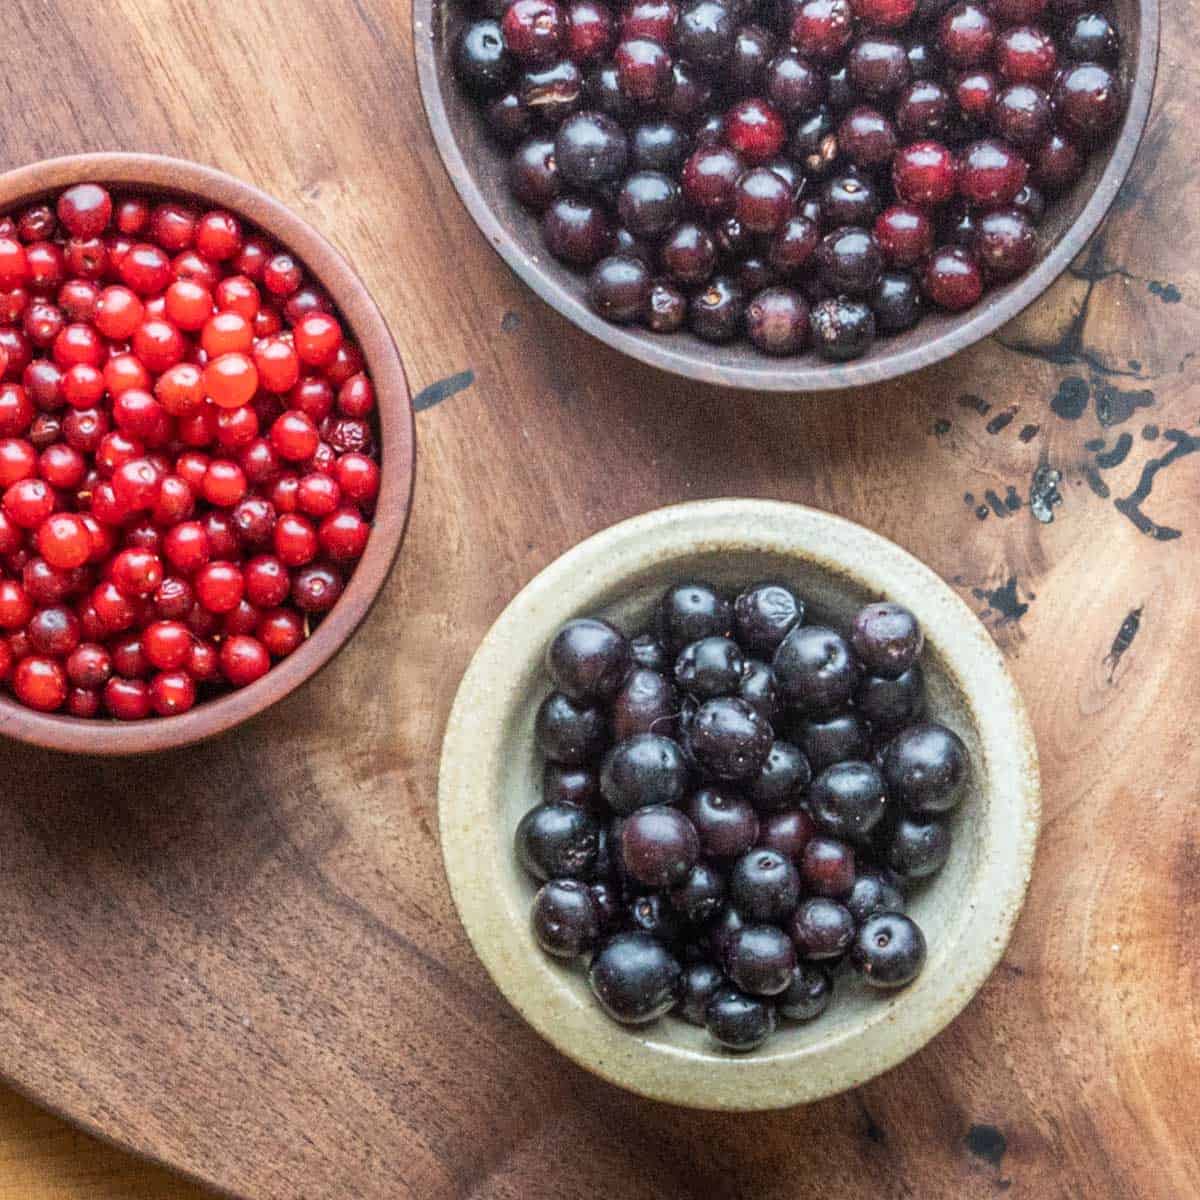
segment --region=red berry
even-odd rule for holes
[[[854,13],[848,0],[805,0],[794,11],[791,29],[791,43],[807,57],[819,59],[835,59],[850,42],[854,28]]]
[[[316,451],[320,438],[317,428],[309,417],[295,410],[286,412],[277,419],[270,431],[270,439],[273,449],[281,458],[291,462],[301,462],[309,460]]]
[[[974,66],[983,63],[991,56],[996,37],[995,24],[981,5],[965,0],[943,14],[939,28],[939,41],[943,54],[953,64],[960,67]]]
[[[18,662],[13,672],[12,683],[14,694],[26,706],[42,712],[51,712],[61,708],[67,698],[67,682],[65,673],[61,665],[50,658],[30,656]]]
[[[77,646],[69,655],[65,664],[66,674],[71,683],[80,688],[97,689],[103,686],[111,676],[113,668],[110,654],[102,645],[85,642]]]
[[[173,670],[184,666],[190,655],[192,635],[187,626],[176,620],[159,620],[147,626],[142,636],[144,653],[150,665],[160,670]]]
[[[162,560],[155,553],[144,549],[132,548],[121,551],[113,560],[110,571],[111,580],[122,595],[132,598],[150,595],[157,587],[163,578]]]
[[[253,359],[258,372],[260,386],[272,393],[280,394],[290,392],[296,385],[300,376],[300,360],[292,343],[281,338],[267,337],[258,341],[253,350]]]
[[[372,502],[378,494],[380,477],[378,464],[367,456],[359,453],[349,452],[339,458],[336,465],[335,476],[342,493],[346,499],[362,504]]]
[[[196,573],[194,583],[198,602],[207,611],[213,613],[224,613],[236,608],[244,594],[244,582],[241,570],[232,562],[218,561],[207,564]]]
[[[279,252],[272,256],[264,265],[262,279],[264,287],[273,295],[279,297],[289,296],[299,288],[303,275],[301,267],[291,255],[285,252]]]
[[[875,28],[892,30],[902,28],[912,20],[918,8],[917,0],[850,0],[855,15],[865,24]]]
[[[308,366],[321,367],[332,363],[342,342],[343,336],[341,326],[335,317],[321,312],[313,312],[303,317],[293,329],[295,350],[301,362]]]
[[[999,74],[1007,81],[1043,84],[1053,79],[1057,66],[1057,52],[1053,38],[1046,31],[1036,27],[1026,25],[1007,29],[999,37],[995,50],[995,58]]]
[[[38,473],[38,456],[32,444],[25,439],[7,438],[0,442],[0,488],[5,488],[23,479],[31,478]]]
[[[235,256],[241,248],[242,240],[241,222],[232,214],[224,211],[215,210],[207,213],[198,222],[195,234],[195,246],[198,253],[206,259],[216,262],[223,262]]]
[[[319,563],[300,568],[293,578],[291,596],[296,607],[307,613],[323,613],[332,608],[341,594],[343,583],[341,576],[330,568]]]
[[[50,605],[37,611],[29,622],[27,629],[31,644],[35,652],[59,659],[66,658],[80,643],[80,620],[73,610],[62,605]]]
[[[262,677],[270,669],[270,658],[265,647],[255,638],[244,635],[236,635],[225,640],[220,649],[220,666],[225,678],[235,687],[243,687]]]
[[[35,529],[54,511],[55,501],[53,490],[41,479],[23,479],[11,485],[4,491],[2,503],[4,513],[14,523],[24,529]]]
[[[139,296],[152,296],[165,290],[172,278],[172,265],[166,254],[159,247],[146,243],[136,243],[122,256],[118,264],[118,273],[122,282]]]
[[[345,562],[359,558],[365,548],[371,528],[356,510],[351,508],[343,508],[323,519],[318,530],[318,538],[322,550],[329,558],[337,562]]]
[[[228,353],[208,363],[203,372],[204,393],[218,406],[228,408],[237,407],[250,401],[258,387],[258,372],[250,358],[241,353]]]
[[[316,557],[319,545],[316,531],[311,521],[300,515],[287,512],[278,518],[274,531],[274,551],[281,561],[290,567],[299,566],[310,562]]]
[[[956,162],[950,150],[940,143],[932,141],[919,141],[899,150],[893,161],[893,182],[899,198],[912,204],[927,205],[944,203],[954,195],[957,182]]]
[[[889,266],[908,267],[913,266],[927,255],[933,248],[933,225],[925,211],[914,205],[897,204],[886,209],[875,221],[874,234]]]
[[[738,102],[726,113],[724,131],[725,141],[743,160],[751,164],[763,163],[777,156],[782,148],[786,137],[786,127],[780,113],[767,101],[755,97]]]
[[[922,285],[926,295],[938,306],[954,312],[970,307],[978,301],[982,293],[982,277],[977,263],[967,251],[958,246],[944,246],[935,250],[926,263],[922,276]]]
[[[8,630],[25,628],[33,613],[33,605],[23,587],[14,580],[0,579],[0,628]]]
[[[162,202],[155,207],[150,217],[149,225],[150,236],[165,250],[175,253],[191,246],[194,238],[198,214],[189,206],[174,201]]]
[[[151,709],[150,688],[143,680],[114,677],[105,686],[102,694],[105,707],[115,719],[129,721],[143,719],[150,715]]]
[[[83,565],[89,560],[92,550],[92,541],[87,527],[78,515],[67,513],[58,513],[50,516],[39,526],[36,537],[38,551],[51,566],[64,570]]]
[[[547,65],[557,58],[568,32],[567,22],[561,10],[553,0],[514,0],[505,11],[501,21],[501,30],[507,49],[524,63],[531,65]]]
[[[92,183],[81,183],[68,188],[59,196],[57,204],[57,216],[69,233],[75,237],[90,238],[103,233],[111,219],[113,207],[111,196],[104,188]]]
[[[293,653],[303,641],[305,636],[303,619],[294,610],[283,608],[274,608],[261,614],[256,630],[256,636],[273,658],[281,658]]]
[[[970,204],[982,207],[1009,204],[1024,185],[1028,171],[1027,163],[1010,145],[997,139],[986,139],[971,143],[963,150],[958,177],[958,191]]]

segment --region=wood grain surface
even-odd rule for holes
[[[0,46],[3,166],[78,149],[138,148],[192,156],[248,178],[293,205],[347,253],[389,318],[419,398],[417,499],[407,542],[381,601],[351,646],[321,676],[247,728],[204,747],[135,762],[87,762],[1,745],[0,1065],[24,1090],[109,1137],[254,1200],[421,1197],[841,1198],[1124,1197],[1171,1200],[1200,1194],[1198,1027],[1200,967],[1191,942],[1200,867],[1196,820],[1200,502],[1200,268],[1191,123],[1199,79],[1189,35],[1196,0],[1168,5],[1159,90],[1148,138],[1111,218],[1069,274],[1025,317],[980,347],[925,373],[869,391],[807,399],[725,395],[621,361],[549,312],[506,272],[460,209],[426,134],[414,83],[407,7],[398,1],[164,0],[7,0]],[[667,501],[737,493],[800,500],[861,520],[924,558],[974,603],[1008,656],[1027,695],[1042,754],[1046,819],[1028,905],[1003,964],[963,1016],[916,1058],[853,1094],[778,1114],[743,1117],[685,1112],[628,1097],[562,1061],[501,1002],[463,939],[440,870],[433,809],[439,736],[459,677],[478,639],[519,585],[583,535]]]

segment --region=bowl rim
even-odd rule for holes
[[[216,736],[262,712],[312,677],[335,656],[369,612],[384,583],[402,543],[411,507],[415,464],[415,431],[411,394],[400,355],[382,313],[346,259],[317,230],[275,198],[221,170],[189,160],[148,153],[103,152],[67,155],[26,165],[0,174],[0,214],[84,180],[159,194],[185,194],[237,213],[296,256],[329,295],[363,352],[375,388],[381,435],[381,484],[371,538],[341,597],[310,638],[253,684],[202,703],[183,714],[124,723],[35,712],[0,693],[0,734],[40,747],[81,754],[112,755],[138,754],[180,747]]]
[[[1023,903],[1033,863],[1041,808],[1036,744],[1024,704],[999,650],[975,612],[940,577],[901,547],[853,522],[807,506],[776,501],[721,499],[682,504],[644,513],[593,535],[548,565],[511,601],[483,639],[463,677],[447,724],[440,764],[438,807],[440,838],[449,888],[468,939],[501,993],[534,1029],[562,1053],[601,1078],[648,1098],[701,1109],[744,1111],[779,1108],[817,1100],[865,1082],[915,1053],[960,1013],[1000,960]],[[982,818],[986,848],[945,942],[931,951],[928,970],[911,986],[879,1003],[860,1025],[814,1043],[760,1057],[700,1053],[662,1041],[609,1021],[563,966],[539,953],[528,931],[528,914],[506,882],[493,783],[502,772],[516,711],[523,707],[524,684],[515,678],[540,670],[540,652],[530,638],[549,638],[560,621],[586,612],[600,595],[655,564],[722,550],[781,553],[912,607],[970,711],[988,768],[989,788]],[[968,924],[984,923],[988,933],[967,939]]]
[[[998,290],[984,307],[958,314],[962,319],[929,340],[903,350],[874,353],[850,363],[789,366],[786,358],[772,360],[763,355],[761,367],[698,361],[692,353],[676,349],[670,339],[612,324],[593,312],[581,295],[558,282],[527,252],[486,201],[463,154],[448,113],[439,70],[440,13],[447,0],[414,0],[412,17],[414,47],[422,102],[444,170],[474,221],[494,251],[547,304],[594,338],[641,362],[682,377],[731,388],[776,392],[832,391],[883,382],[935,364],[987,337],[1038,299],[1064,271],[1103,221],[1130,169],[1147,125],[1157,68],[1160,30],[1159,0],[1138,0],[1140,22],[1136,68],[1130,81],[1128,104],[1101,176],[1083,209],[1045,256],[1030,271]]]

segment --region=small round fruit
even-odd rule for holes
[[[854,852],[848,844],[838,840],[822,836],[815,836],[809,841],[805,848],[799,865],[800,877],[806,889],[812,894],[836,898],[844,897],[850,893],[854,882],[856,865]]]
[[[906,607],[890,602],[877,602],[864,607],[856,614],[851,628],[850,643],[853,651],[864,668],[871,673],[889,678],[896,678],[910,668],[920,654],[923,646],[923,636],[915,617]]]
[[[560,803],[543,803],[527,812],[518,825],[515,836],[517,856],[522,865],[531,875],[543,881],[562,878],[584,879],[588,877],[596,860],[599,843],[599,826],[594,816],[576,805]]]
[[[687,922],[695,926],[702,925],[716,915],[724,904],[726,889],[724,876],[714,867],[699,861],[691,870],[682,882],[672,889],[670,896],[672,906]]]
[[[709,1003],[706,1014],[706,1028],[710,1036],[725,1049],[737,1052],[748,1052],[762,1045],[776,1029],[775,1007],[766,1000],[747,995],[732,988],[721,988]]]
[[[675,680],[680,689],[699,700],[706,700],[735,693],[743,675],[744,661],[740,647],[732,639],[721,637],[706,637],[683,648],[676,662],[674,672]]]
[[[876,330],[875,318],[869,305],[862,301],[843,296],[822,300],[812,307],[810,318],[812,338],[816,351],[821,357],[834,362],[848,361],[865,355],[873,343]]]
[[[962,739],[950,729],[937,723],[930,722],[911,726],[892,739],[883,760],[883,775],[889,793],[914,813],[923,816],[933,816],[950,811],[960,802],[963,783],[969,771],[969,757]]]
[[[879,824],[885,813],[888,799],[881,773],[870,763],[853,761],[833,764],[814,779],[809,790],[809,809],[818,826],[826,833],[836,838],[856,840],[864,837]]]
[[[798,626],[789,633],[778,647],[773,660],[773,670],[781,690],[788,703],[810,714],[832,713],[847,704],[853,691],[855,668],[850,646],[842,636],[832,629],[820,626]]]
[[[547,668],[559,691],[577,702],[612,700],[631,666],[629,646],[623,634],[608,622],[593,618],[582,618],[569,621],[558,630],[547,651]]]
[[[703,1027],[706,1021],[706,1014],[709,1003],[725,984],[725,974],[714,964],[706,960],[689,964],[683,968],[678,1014],[691,1024]]]
[[[795,864],[800,862],[804,849],[815,833],[815,827],[809,814],[803,808],[793,808],[768,814],[762,818],[757,843],[759,847],[774,850]]]
[[[594,995],[610,1017],[621,1023],[642,1024],[655,1020],[673,1007],[679,995],[682,971],[680,964],[660,942],[643,932],[620,933],[609,940],[596,955],[589,970],[589,983]]]
[[[799,901],[801,882],[796,867],[786,858],[774,850],[758,848],[746,852],[734,863],[729,876],[730,901],[745,918],[761,922],[777,922],[785,920],[794,912]]]
[[[688,766],[679,745],[671,739],[657,734],[647,733],[637,735],[615,745],[606,756],[601,769],[600,784],[602,793],[613,811],[622,815],[628,815],[641,808],[653,805],[674,805],[680,803],[686,793],[689,774]]]
[[[796,806],[804,796],[813,775],[807,759],[797,746],[782,740],[775,740],[761,771],[747,786],[747,794],[759,812],[774,812]]]
[[[903,911],[905,902],[897,879],[888,871],[867,869],[859,873],[849,894],[845,899],[845,905],[860,925],[876,913]]]
[[[560,176],[570,186],[586,191],[600,190],[624,177],[628,158],[628,138],[619,123],[603,113],[583,111],[569,116],[559,128],[555,140],[555,159]]]
[[[582,765],[596,758],[604,749],[608,741],[608,733],[604,713],[598,708],[576,703],[560,692],[552,692],[542,703],[538,710],[535,722],[535,736],[539,747],[549,760],[567,765]]]
[[[594,899],[587,884],[575,879],[555,879],[544,884],[535,897],[530,915],[535,938],[542,950],[555,957],[572,958],[589,950],[599,936],[599,917]]]
[[[830,898],[818,896],[805,899],[798,907],[789,924],[789,930],[800,957],[818,961],[840,957],[853,941],[856,927],[854,918],[846,906]]]
[[[732,605],[710,585],[697,581],[674,586],[665,593],[658,607],[658,622],[662,639],[669,652],[676,655],[684,646],[710,636],[725,637],[731,632],[733,624]]]
[[[779,1014],[787,1019],[797,1021],[811,1021],[820,1016],[828,1006],[832,995],[832,983],[825,970],[813,963],[800,962],[794,969],[787,988],[775,998]]]
[[[789,588],[780,583],[762,582],[746,589],[739,594],[734,603],[734,619],[738,639],[747,650],[760,653],[774,652],[787,634],[803,621],[804,605]]]
[[[743,991],[752,995],[769,996],[784,991],[789,984],[796,962],[796,951],[791,939],[775,925],[763,924],[753,924],[745,926],[732,936],[727,947],[725,959],[728,972],[734,983]]]
[[[855,703],[858,711],[870,724],[877,736],[889,736],[919,718],[924,704],[924,677],[919,663],[915,663],[910,669],[894,679],[871,675],[861,677],[855,692]]]
[[[703,788],[692,794],[685,806],[685,810],[700,839],[701,851],[705,857],[715,859],[729,859],[736,858],[754,846],[759,836],[759,818],[748,801],[734,793],[717,788]]]
[[[948,859],[951,847],[951,835],[948,826],[940,820],[927,820],[903,815],[897,822],[887,849],[887,864],[905,882],[926,878],[938,872]]]
[[[898,988],[910,983],[920,972],[926,958],[926,944],[924,936],[918,925],[903,913],[880,913],[866,920],[859,930],[850,953],[852,963],[858,968],[867,984],[882,989]]]
[[[1113,70],[1099,63],[1080,63],[1065,67],[1055,82],[1052,100],[1059,125],[1068,136],[1084,143],[1098,142],[1109,133],[1119,120],[1124,107],[1123,90]]]
[[[636,256],[621,254],[604,258],[594,266],[588,285],[588,299],[594,309],[607,320],[617,324],[631,324],[643,319],[646,315],[652,284],[650,273],[645,263]]]
[[[772,728],[756,710],[742,700],[730,697],[721,697],[704,703],[695,714],[687,733],[689,747],[701,769],[714,778],[734,782],[752,779],[757,775],[766,761],[773,743]]]
[[[970,307],[979,300],[983,289],[982,276],[977,262],[969,252],[958,246],[942,246],[935,250],[926,263],[922,276],[922,284],[926,295],[937,305],[949,311],[959,311]]]
[[[700,842],[695,828],[684,814],[675,808],[661,804],[639,808],[630,814],[621,827],[620,846],[623,860],[630,875],[639,882],[653,888],[672,887],[682,882],[696,864],[700,851]]]
[[[1026,215],[1015,208],[995,210],[981,214],[977,220],[971,248],[988,278],[999,281],[1015,278],[1034,264],[1038,248],[1037,235],[1032,223]]]
[[[793,288],[771,287],[757,293],[747,307],[747,333],[752,343],[765,353],[777,356],[786,356],[800,353],[808,343],[810,322],[809,307],[802,294]]]
[[[610,716],[613,736],[619,742],[642,733],[657,733],[668,735],[672,732],[678,710],[678,703],[674,688],[663,674],[643,667],[634,667],[626,676],[612,701]]]

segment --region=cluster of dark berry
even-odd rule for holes
[[[657,630],[630,639],[604,620],[578,619],[562,627],[549,647],[548,666],[556,687],[536,714],[537,743],[546,757],[543,802],[523,816],[514,839],[520,862],[542,885],[533,904],[533,934],[546,953],[567,959],[591,953],[589,984],[605,1011],[617,1021],[640,1025],[675,1009],[729,1050],[753,1050],[773,1032],[778,1016],[803,1021],[820,1016],[831,998],[831,969],[847,958],[875,988],[899,988],[916,977],[926,957],[923,933],[904,912],[904,888],[939,871],[950,851],[950,833],[944,817],[959,801],[969,764],[963,741],[942,724],[925,721],[920,628],[909,610],[885,602],[860,610],[847,637],[825,626],[804,624],[804,605],[786,585],[764,582],[742,592],[732,603],[709,585],[693,582],[671,588],[660,602]]]
[[[767,354],[792,355],[812,346],[827,359],[844,360],[865,354],[877,333],[894,334],[916,325],[927,303],[953,312],[975,305],[988,284],[1011,280],[1033,264],[1046,197],[1076,181],[1090,149],[1110,133],[1123,111],[1115,26],[1086,0],[694,0],[625,0],[612,8],[597,0],[481,0],[485,14],[467,25],[456,47],[457,76],[483,106],[489,128],[513,150],[508,181],[518,200],[542,216],[543,239],[553,256],[591,272],[590,303],[607,319],[669,333],[685,327],[708,342],[728,342],[743,333]]]

